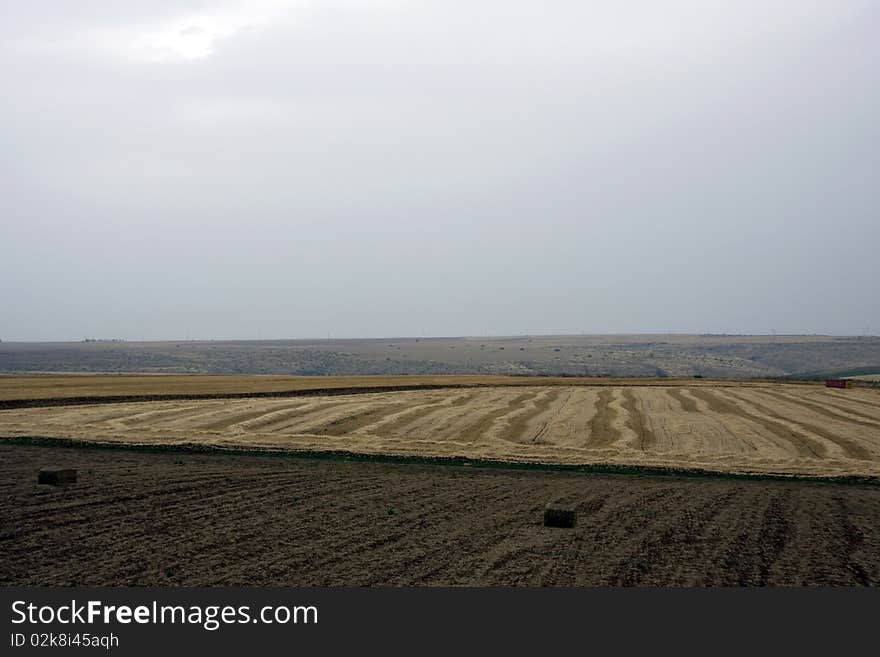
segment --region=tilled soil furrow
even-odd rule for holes
[[[357,527],[352,538],[347,534],[339,537],[343,545],[322,559],[308,563],[309,567],[324,568],[336,563],[344,562],[357,553],[363,558],[372,550],[385,551],[411,535],[413,527],[419,517],[427,516],[442,526],[443,522],[448,520],[451,514],[461,514],[464,509],[471,509],[470,513],[480,513],[479,499],[471,493],[463,493],[451,491],[440,496],[434,495],[420,506],[416,515],[416,521],[412,518],[406,519],[406,515],[401,519],[391,516],[382,519],[364,518],[364,534],[376,534],[375,538],[366,541],[358,540]]]
[[[582,491],[565,487],[567,494],[559,495],[560,491],[550,480],[544,487],[531,489],[521,504],[525,507],[524,516],[515,515],[499,539],[488,542],[483,554],[476,553],[469,562],[462,563],[462,568],[450,583],[461,584],[469,582],[486,586],[499,585],[506,586],[520,584],[575,585],[579,570],[572,568],[569,559],[560,559],[558,555],[551,555],[559,541],[566,541],[566,532],[542,526],[541,520],[544,504],[549,501],[575,504],[579,515],[578,535],[585,531],[581,528],[594,522],[602,523],[601,517],[608,518],[624,507],[625,502],[613,492]],[[545,574],[543,570],[539,574],[525,564],[550,560],[558,565],[558,579],[544,580]]]
[[[653,493],[632,496],[628,501],[626,510],[619,511],[626,520],[622,522],[621,533],[629,538],[612,547],[612,559],[613,567],[603,580],[603,585],[633,585],[642,581],[651,568],[651,559],[658,559],[664,545],[668,546],[678,530],[676,524],[683,507],[695,503],[688,499],[685,491],[665,488]]]
[[[18,538],[23,535],[30,536],[37,542],[41,542],[44,536],[54,534],[65,527],[78,524],[98,515],[105,528],[97,527],[92,535],[93,539],[98,538],[104,533],[112,533],[115,539],[119,539],[119,519],[137,516],[155,507],[149,503],[154,498],[161,498],[163,512],[174,513],[179,505],[174,501],[178,497],[184,497],[186,508],[195,508],[197,515],[210,515],[210,510],[213,504],[222,502],[227,498],[233,498],[238,494],[249,490],[249,483],[228,484],[226,490],[219,494],[213,493],[197,494],[202,493],[207,489],[185,486],[149,491],[130,496],[110,496],[96,504],[78,507],[74,513],[68,510],[53,509],[51,515],[45,514],[25,517],[16,524],[17,535],[9,538]],[[136,533],[140,533],[144,528],[140,525],[127,525]],[[96,509],[100,509],[100,514],[95,513]]]
[[[848,501],[842,496],[837,496],[834,501],[838,507],[845,542],[844,546],[843,559],[858,584],[865,586],[871,585],[872,583],[865,567],[861,562],[859,553],[863,550],[866,535],[853,523]]]
[[[494,577],[502,570],[501,565],[507,561],[511,551],[526,546],[523,550],[534,550],[536,541],[550,530],[542,527],[541,518],[544,500],[553,499],[556,492],[550,482],[543,482],[532,487],[526,496],[514,494],[507,486],[497,487],[500,494],[486,497],[506,510],[502,518],[490,518],[475,508],[473,518],[462,524],[455,515],[449,528],[441,533],[443,537],[437,550],[421,555],[419,562],[424,564],[427,570],[420,573],[417,579],[410,584],[457,585],[472,583],[478,585],[492,585]],[[600,509],[603,503],[592,499],[580,511],[585,518],[591,508]],[[442,557],[444,553],[459,555],[453,568]]]
[[[726,540],[722,541],[711,562],[710,574],[706,583],[711,585],[758,586],[770,583],[771,569],[793,537],[793,530],[788,515],[791,505],[791,491],[779,488],[768,495],[753,495],[754,491],[747,493],[739,506],[740,518],[732,527]]]
[[[395,490],[394,498],[382,494],[388,486],[380,486],[370,491],[357,491],[352,500],[357,503],[345,509],[331,503],[322,507],[299,509],[297,516],[304,518],[305,526],[312,538],[308,548],[295,547],[281,554],[272,546],[265,546],[251,557],[251,561],[258,562],[260,566],[271,570],[283,562],[285,569],[307,572],[321,564],[326,565],[353,553],[402,538],[407,532],[393,532],[402,524],[393,499],[402,494],[407,498],[433,500],[434,496],[430,495],[432,487],[430,482],[410,482],[403,490]],[[322,524],[323,519],[347,512],[354,512],[353,521],[344,532],[329,531]],[[429,511],[433,512],[443,508],[443,501],[433,503]],[[377,534],[382,537],[371,542],[361,540]],[[392,515],[387,511],[395,511]]]
[[[237,584],[291,586],[346,584],[351,585],[762,585],[798,584],[873,585],[880,583],[880,537],[874,529],[880,522],[880,487],[699,478],[598,475],[272,457],[163,453],[0,444],[0,479],[10,484],[0,502],[0,531],[7,532],[0,561],[0,584],[185,585]],[[34,485],[36,469],[48,462],[79,467],[84,477],[75,485],[59,488]],[[544,528],[541,518],[544,503],[552,501],[575,503],[580,517],[574,529]]]
[[[758,544],[761,549],[759,586],[765,586],[769,583],[771,575],[771,568],[783,550],[791,535],[792,529],[789,518],[791,491],[787,490],[774,495],[764,512],[762,520],[761,530],[758,537]]]
[[[606,585],[612,570],[626,556],[634,532],[643,530],[649,515],[669,516],[677,501],[684,499],[685,493],[672,487],[652,485],[634,494],[611,483],[611,493],[603,492],[598,498],[584,497],[584,491],[570,490],[568,494],[560,496],[558,490],[552,501],[577,503],[579,515],[578,524],[574,531],[538,527],[538,531],[523,532],[499,546],[489,569],[484,575],[489,579],[485,583],[491,585]],[[536,562],[542,565],[539,569],[534,568]]]
[[[708,500],[697,503],[684,499],[668,517],[651,517],[651,523],[646,526],[646,535],[634,552],[626,557],[620,564],[611,579],[613,585],[632,586],[655,580],[660,573],[667,577],[676,576],[681,566],[687,559],[686,553],[697,550],[705,529],[731,502],[739,493],[738,489],[732,488],[716,496],[710,496]]]
[[[523,524],[524,519],[534,515],[534,506],[515,499],[509,491],[505,494],[496,494],[496,490],[490,490],[491,499],[508,507],[510,511],[502,520],[487,518],[477,503],[464,514],[452,512],[443,513],[440,518],[430,518],[431,526],[436,529],[438,539],[426,544],[425,537],[415,537],[411,533],[396,545],[393,552],[402,556],[381,568],[372,571],[365,583],[373,585],[388,581],[401,585],[447,585],[460,583],[462,571],[465,577],[470,578],[474,575],[463,563],[449,564],[448,555],[458,555],[463,559],[466,554],[480,554],[491,545],[504,537],[506,533]],[[427,521],[422,517],[415,521],[415,526],[421,528],[426,526]]]
[[[91,542],[131,546],[135,553],[129,554],[129,550],[115,551],[119,558],[114,563],[116,568],[131,561],[139,546],[147,542],[158,550],[177,543],[181,528],[189,538],[187,546],[192,553],[212,555],[229,549],[229,538],[222,529],[230,520],[239,519],[238,527],[246,528],[252,525],[249,519],[253,508],[263,501],[273,502],[271,510],[284,509],[276,500],[289,489],[286,485],[270,487],[263,485],[254,491],[254,481],[245,481],[209,498],[186,498],[180,502],[180,508],[176,509],[174,504],[162,507],[163,516],[156,516],[147,505],[113,504],[88,537]],[[341,478],[333,482],[322,482],[322,496],[313,491],[310,501],[314,508],[304,509],[305,514],[320,511],[314,504],[321,504],[320,499],[324,497],[324,505],[338,496],[338,486],[341,482]],[[237,532],[235,543],[240,549],[245,543],[245,536]],[[167,532],[163,518],[169,518],[172,527],[176,527],[178,532]],[[247,505],[241,504],[242,492],[250,491]],[[43,541],[38,534],[30,543],[38,545]],[[126,517],[132,522],[120,524],[119,517]],[[259,542],[264,549],[272,549],[271,545]],[[223,509],[223,516],[218,516],[215,509]],[[410,491],[416,494],[421,485]],[[139,583],[136,579],[125,583]],[[167,508],[170,515],[163,515]],[[105,568],[114,568],[113,563]],[[120,525],[126,530],[120,532]]]

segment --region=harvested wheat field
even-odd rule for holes
[[[497,386],[274,398],[206,399],[66,405],[0,410],[0,437],[45,437],[85,441],[160,446],[191,446],[251,450],[345,451],[359,454],[450,458],[571,465],[610,465],[817,476],[880,476],[880,392],[868,389],[835,390],[803,385],[688,384],[674,385],[609,385]]]
[[[877,585],[880,581],[880,487],[794,481],[738,480],[734,478],[612,475],[297,458],[277,455],[198,454],[0,444],[0,585],[454,585],[682,585]],[[575,505],[579,520],[572,530],[542,526],[543,505],[552,501]],[[37,471],[47,463],[79,469],[77,483],[62,487],[37,485]]]

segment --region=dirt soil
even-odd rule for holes
[[[648,477],[307,459],[281,456],[242,456],[0,444],[0,585],[552,585],[877,585],[880,581],[880,487],[717,478]],[[576,529],[546,529],[541,523],[542,506],[551,501],[576,503],[580,518]],[[37,485],[37,471],[46,464],[79,468],[79,482],[65,487]]]

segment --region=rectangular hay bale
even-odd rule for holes
[[[75,483],[77,480],[77,470],[73,468],[45,467],[39,471],[38,480],[38,484],[55,485],[60,485],[70,483]]]
[[[545,506],[544,515],[544,525],[550,527],[557,527],[572,528],[576,525],[577,519],[577,514],[575,504],[549,503]]]

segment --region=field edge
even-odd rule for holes
[[[0,436],[0,444],[47,447],[62,449],[94,449],[157,453],[172,453],[219,454],[238,456],[265,456],[286,458],[442,466],[510,470],[521,470],[646,477],[668,477],[713,478],[730,480],[783,481],[852,486],[880,486],[880,476],[866,475],[820,475],[805,473],[768,472],[744,470],[717,470],[708,468],[606,463],[602,462],[584,464],[558,463],[524,460],[509,460],[452,456],[435,456],[357,452],[349,450],[314,450],[310,449],[225,447],[211,444],[184,443],[172,444],[152,444],[108,441],[50,436]]]

